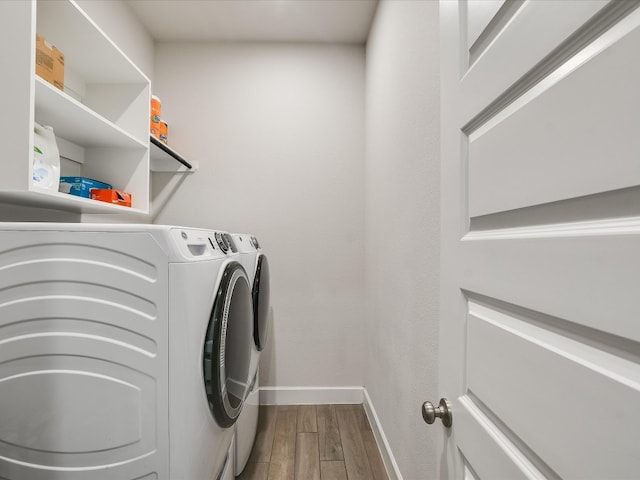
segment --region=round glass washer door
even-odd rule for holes
[[[254,331],[254,340],[256,347],[259,351],[263,350],[267,341],[270,304],[270,295],[269,264],[265,255],[260,254],[257,259],[256,269],[252,293],[253,299]]]
[[[245,270],[239,263],[234,261],[226,265],[214,302],[206,334],[203,357],[203,372],[206,394],[210,410],[219,427],[227,428],[233,425],[240,414],[251,380],[249,376],[253,323],[252,293]]]

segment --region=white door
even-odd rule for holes
[[[442,54],[442,275],[440,392],[453,404],[453,424],[450,431],[439,422],[428,428],[442,428],[444,447],[441,457],[441,478],[497,480],[522,478],[603,479],[640,478],[640,10],[636,1],[558,1],[445,0],[441,2]]]

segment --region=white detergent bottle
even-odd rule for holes
[[[32,181],[34,186],[56,192],[58,191],[60,178],[60,161],[59,152],[52,127],[48,126],[42,126],[34,122],[34,143]]]

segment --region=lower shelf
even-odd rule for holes
[[[64,193],[33,190],[29,191],[0,191],[0,203],[4,203],[11,204],[56,210],[62,210],[68,212],[100,214],[148,214],[148,211],[136,208],[125,207],[108,203],[71,195]]]

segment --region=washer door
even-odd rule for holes
[[[265,347],[267,340],[269,312],[270,306],[270,291],[269,268],[268,262],[265,255],[259,254],[257,259],[256,272],[253,287],[252,295],[253,299],[254,331],[254,341],[257,348],[260,352]]]
[[[238,262],[230,262],[225,269],[214,302],[206,335],[203,358],[203,368],[205,389],[210,409],[219,427],[226,428],[233,426],[241,411],[250,383],[251,333],[253,324],[252,297],[246,272]]]

